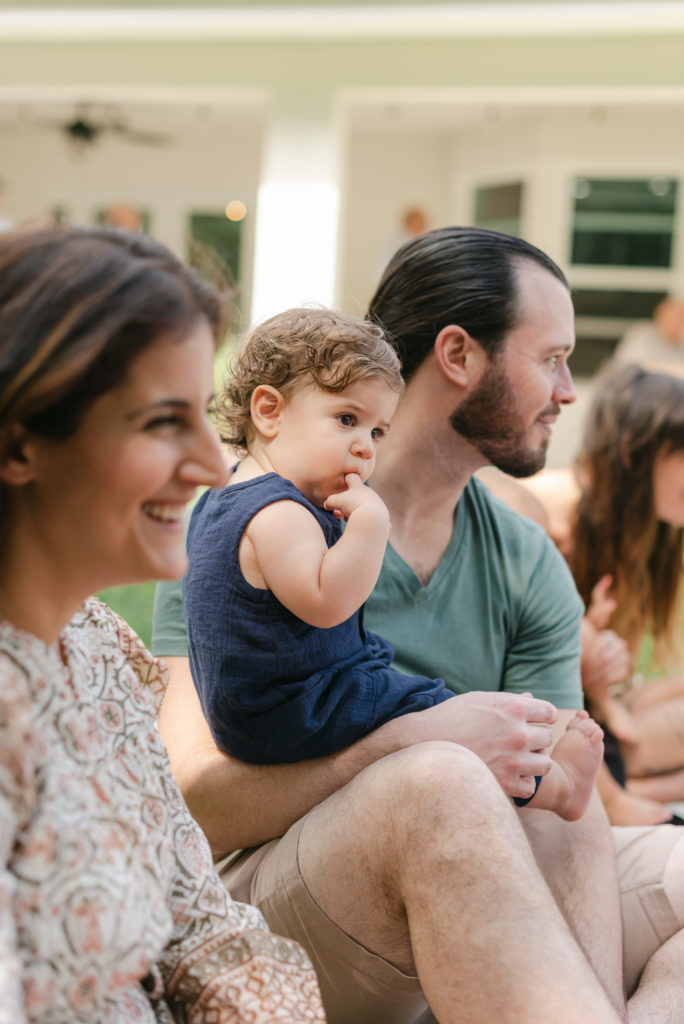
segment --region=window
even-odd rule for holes
[[[599,369],[602,363],[611,357],[615,346],[629,325],[635,321],[650,319],[653,309],[665,297],[666,291],[624,289],[618,288],[596,289],[579,287],[572,290],[576,319],[577,346],[570,359],[571,371],[577,375],[591,375]]]
[[[572,264],[601,266],[667,268],[671,263],[677,183],[674,179],[657,176],[644,179],[600,179],[576,177],[573,184],[574,206],[571,259]]]
[[[235,283],[239,281],[240,272],[241,238],[242,222],[228,219],[225,213],[196,213],[191,214],[189,220],[190,241],[188,248],[189,262],[201,269],[201,264],[207,260],[206,250],[213,252],[218,259],[219,264],[228,269],[229,273]]]
[[[512,183],[476,188],[474,200],[474,226],[498,231],[506,234],[520,236],[523,185],[520,181]]]

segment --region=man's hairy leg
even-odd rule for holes
[[[622,968],[622,928],[615,852],[609,825],[601,801],[595,793],[585,814],[579,821],[568,822],[549,812],[524,808],[519,811],[520,818],[542,874],[569,927],[615,1006],[623,1016],[625,1007]]]
[[[637,990],[628,1002],[628,1024],[680,1024],[684,1016],[684,978],[682,974],[682,963],[684,963],[684,931],[679,931],[660,947],[647,964]]]
[[[621,1019],[569,930],[539,872],[512,805],[484,764],[467,750],[452,744],[426,743],[391,755],[371,766],[308,815],[300,838],[299,863],[305,883],[323,911],[360,944],[406,973],[416,972],[439,1024],[456,1024],[465,1020],[473,1024],[545,1024],[554,1019],[569,1024],[610,1024]]]

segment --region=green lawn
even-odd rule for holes
[[[151,643],[152,627],[152,617],[155,581],[138,584],[114,587],[100,592],[98,596],[126,621],[130,624],[149,649]]]

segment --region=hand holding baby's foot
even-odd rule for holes
[[[564,734],[555,746],[552,755],[553,764],[552,771],[562,772],[566,779],[559,785],[559,796],[554,811],[566,820],[573,821],[582,817],[589,803],[603,755],[603,733],[600,727],[591,719],[586,711],[579,711],[570,721]]]

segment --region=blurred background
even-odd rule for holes
[[[680,0],[468,3],[308,2],[205,0],[201,6],[131,0],[99,5],[0,1],[0,228],[53,221],[92,223],[106,220],[149,232],[186,257],[193,258],[193,238],[217,250],[237,281],[241,326],[298,302],[324,302],[361,314],[392,251],[412,234],[448,223],[472,223],[523,236],[548,252],[564,267],[574,291],[578,345],[571,361],[580,401],[560,417],[550,451],[550,467],[569,466],[577,448],[582,414],[595,372],[630,327],[648,320],[663,297],[684,298],[684,7]],[[145,637],[149,587],[133,620]]]

